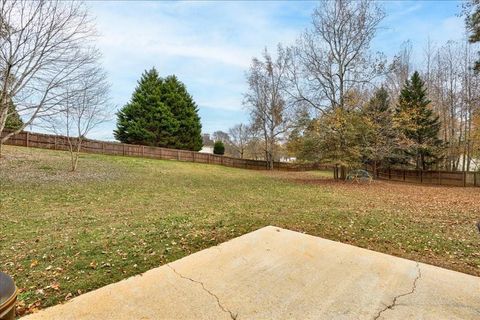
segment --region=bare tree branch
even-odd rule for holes
[[[249,90],[245,95],[244,100],[244,104],[250,112],[253,130],[257,130],[262,133],[264,144],[265,157],[270,169],[272,169],[275,155],[276,144],[289,128],[291,123],[291,119],[288,114],[289,110],[289,106],[286,96],[286,91],[288,83],[286,76],[288,64],[288,53],[279,45],[277,49],[277,57],[274,61],[266,49],[264,52],[262,61],[256,58],[252,60],[251,68],[247,74],[247,79],[249,86]]]
[[[304,33],[292,50],[293,61],[289,66],[289,78],[293,85],[294,90],[289,92],[299,102],[304,102],[316,109],[322,111],[331,108],[345,108],[345,97],[350,90],[370,84],[375,77],[382,74],[385,62],[382,54],[374,56],[370,52],[370,43],[375,35],[379,25],[385,15],[384,11],[375,2],[367,0],[341,0],[331,1],[323,0],[314,12],[313,17],[313,27]]]
[[[13,101],[19,113],[24,119],[24,124],[17,130],[6,135],[0,140],[0,145],[9,138],[22,130],[36,119],[51,116],[59,112],[58,108],[62,106],[65,93],[66,84],[78,81],[81,74],[80,70],[97,60],[97,51],[92,49],[95,32],[92,26],[92,22],[82,2],[38,1],[19,0],[13,1],[1,0],[0,5],[0,133],[3,131],[8,113],[8,102]]]
[[[75,171],[77,168],[79,156],[81,149],[82,143],[89,133],[93,129],[111,118],[112,111],[112,107],[109,100],[109,91],[110,86],[106,80],[107,77],[105,72],[96,61],[88,65],[84,65],[82,69],[76,71],[77,74],[76,81],[70,82],[63,88],[64,96],[59,113],[42,118],[42,124],[47,127],[56,134],[67,136],[71,158],[71,170]]]

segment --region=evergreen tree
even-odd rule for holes
[[[124,143],[138,144],[199,151],[202,147],[201,126],[197,106],[187,91],[185,85],[174,76],[170,76],[164,79],[160,78],[157,72],[154,68],[144,73],[129,103],[118,112],[117,128],[114,132],[115,138]]]
[[[202,148],[203,143],[201,133],[201,125],[197,106],[193,99],[182,82],[178,80],[176,76],[172,75],[164,79],[161,92],[161,100],[169,109],[178,123],[177,129],[175,132],[175,141],[173,146],[174,148],[198,151]]]
[[[480,42],[480,0],[470,0],[466,5],[465,12],[466,10],[466,22],[467,28],[470,33],[469,40],[471,43],[475,43]],[[480,72],[480,60],[477,60],[474,67],[475,71]]]
[[[225,147],[223,142],[221,141],[216,141],[214,144],[214,148],[213,153],[217,155],[224,155],[225,151]]]
[[[5,123],[5,127],[4,128],[8,130],[18,130],[23,124],[23,122],[15,107],[14,103],[10,99],[10,102],[8,108],[8,116]]]
[[[410,79],[406,81],[399,97],[399,101],[396,109],[395,118],[396,125],[402,135],[402,144],[406,157],[415,163],[416,168],[425,170],[433,164],[437,159],[443,142],[438,138],[440,127],[439,117],[435,115],[429,105],[431,101],[427,99],[425,86],[418,72],[415,72]]]
[[[393,125],[393,117],[390,106],[390,101],[388,92],[383,86],[376,91],[371,99],[364,107],[362,111],[366,127],[365,147],[363,149],[364,156],[373,166],[374,174],[380,162],[391,161],[395,150],[397,147],[397,133]]]
[[[135,90],[129,103],[124,106],[117,114],[117,128],[114,132],[115,138],[124,143],[137,144],[162,147],[174,147],[176,144],[175,134],[180,126],[167,105],[161,100],[163,82],[154,67],[150,70],[144,72]]]

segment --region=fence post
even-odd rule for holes
[[[221,159],[221,165],[224,165],[224,160],[223,156],[220,155]]]
[[[180,153],[178,149],[176,152],[176,155],[177,161],[180,160],[180,157],[179,153]]]
[[[142,144],[142,157],[144,157],[144,147]]]
[[[125,144],[122,144],[122,148],[123,146],[122,151],[123,156],[125,156]]]
[[[102,154],[105,154],[105,144],[106,143],[102,142]]]
[[[211,154],[208,154],[207,159],[207,163],[210,164],[211,162]]]
[[[27,130],[26,135],[26,146],[28,149],[29,145],[29,133]]]
[[[162,159],[163,159],[163,148],[160,148],[159,151],[159,158]]]
[[[423,170],[420,170],[420,182],[423,183]]]
[[[197,153],[193,152],[192,151],[193,157],[193,162],[196,162],[196,158],[195,154]]]
[[[406,179],[406,171],[407,170],[403,169],[403,181],[407,180]]]
[[[391,169],[389,166],[388,171],[388,175],[390,181],[391,179]]]
[[[463,171],[462,179],[463,181],[463,187],[466,187],[466,171]]]
[[[476,188],[477,184],[477,172],[474,172],[474,185]]]
[[[55,134],[54,139],[54,150],[57,150],[57,137]]]

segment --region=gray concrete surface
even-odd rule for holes
[[[480,319],[480,278],[331,241],[275,227],[266,227],[222,244],[202,251],[139,275],[82,295],[62,305],[52,307],[24,318],[30,320],[59,319],[280,319]]]

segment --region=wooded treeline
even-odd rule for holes
[[[465,41],[448,41],[443,44],[428,42],[421,48],[414,48],[423,51],[423,61],[414,63],[411,43],[405,42],[396,55],[389,60],[381,53],[374,52],[370,47],[385,13],[379,3],[371,1],[339,1],[322,1],[312,15],[312,24],[291,47],[279,44],[273,56],[266,48],[260,58],[254,58],[246,75],[249,90],[245,93],[244,104],[251,116],[250,124],[241,124],[247,133],[243,139],[238,139],[238,126],[222,140],[231,146],[232,155],[252,157],[254,153],[246,154],[245,147],[254,143],[261,150],[254,155],[268,161],[282,157],[292,157],[299,161],[313,161],[335,163],[354,167],[369,164],[373,166],[400,166],[405,168],[459,170],[478,170],[480,163],[480,77],[474,69],[477,56],[474,33],[478,31],[478,1],[474,0],[463,11],[466,21]]]
[[[423,72],[433,109],[439,115],[441,123],[440,136],[444,143],[444,147],[440,155],[442,159],[441,167],[447,170],[471,170],[472,161],[478,161],[480,154],[480,77],[473,69],[476,56],[475,52],[467,41],[460,43],[451,41],[435,49],[431,47],[426,50],[425,59],[426,63]]]

